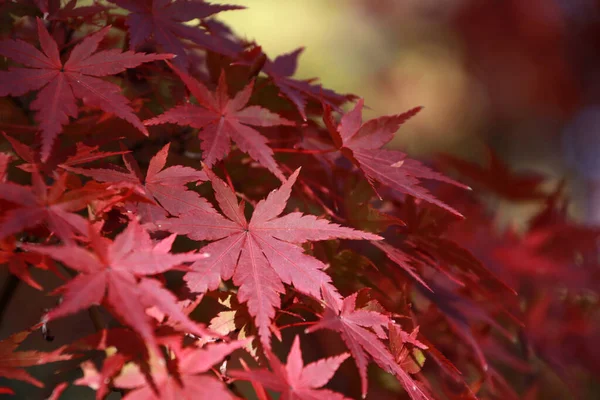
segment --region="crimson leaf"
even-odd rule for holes
[[[258,126],[265,127],[283,125],[295,124],[266,109],[259,106],[246,106],[252,93],[253,86],[252,82],[230,99],[224,73],[220,77],[216,93],[212,93],[200,82],[188,75],[174,68],[199,103],[201,107],[188,104],[178,106],[157,117],[144,121],[145,125],[154,125],[164,123],[174,123],[180,125],[186,125],[202,129],[197,136],[202,140],[201,145],[204,161],[208,166],[212,166],[215,162],[225,158],[229,152],[231,139],[235,142],[239,148],[272,172],[280,179],[284,181],[284,177],[273,157],[273,151],[267,146],[267,139],[250,126]]]
[[[0,220],[0,239],[4,238],[9,235],[18,233],[25,229],[34,227],[42,223],[46,224],[49,230],[65,241],[71,240],[76,233],[84,236],[87,232],[86,219],[74,212],[85,208],[89,202],[105,196],[108,192],[89,189],[85,187],[66,192],[66,185],[67,173],[61,174],[51,187],[47,187],[38,171],[34,170],[32,176],[32,186],[23,186],[10,182],[0,183],[0,199],[16,204],[18,207],[5,211]]]
[[[329,381],[342,363],[349,357],[348,353],[317,361],[307,365],[303,363],[299,337],[296,335],[285,366],[269,350],[267,354],[273,371],[264,370],[242,371],[231,371],[231,377],[256,382],[265,387],[282,393],[281,400],[348,400],[345,396],[327,389],[319,389]]]
[[[174,235],[154,244],[149,235],[137,222],[132,221],[123,232],[112,241],[99,235],[90,227],[90,243],[92,251],[70,244],[63,246],[50,246],[22,245],[24,249],[49,256],[81,273],[58,290],[63,293],[63,300],[59,306],[45,315],[44,320],[48,321],[65,316],[101,303],[104,299],[114,313],[141,335],[152,348],[157,349],[150,320],[145,310],[151,306],[155,306],[181,325],[185,330],[204,336],[204,331],[187,318],[176,303],[176,297],[163,287],[157,280],[144,277],[164,272],[184,262],[193,261],[205,258],[205,254],[188,253],[170,254],[169,250],[175,238]]]
[[[380,240],[380,236],[340,226],[325,220],[296,212],[280,217],[290,196],[292,187],[298,176],[299,169],[278,189],[271,192],[266,199],[258,203],[249,223],[246,218],[233,190],[207,169],[218,203],[224,216],[215,212],[210,214],[193,210],[180,216],[157,223],[162,229],[185,235],[194,240],[217,240],[202,249],[211,255],[210,260],[200,260],[192,265],[193,272],[189,272],[185,278],[191,290],[199,292],[217,288],[221,279],[227,280],[233,277],[233,283],[239,287],[237,296],[241,303],[247,302],[249,311],[255,319],[261,341],[266,348],[270,348],[269,326],[280,303],[279,294],[284,292],[283,283],[290,284],[303,293],[319,298],[322,285],[333,296],[337,295],[330,278],[323,270],[325,266],[321,261],[304,253],[299,244],[309,241],[324,240],[338,238]]]
[[[98,107],[129,122],[147,136],[147,130],[132,110],[127,99],[120,94],[120,89],[116,84],[96,78],[116,74],[150,61],[171,59],[171,54],[151,54],[135,53],[130,51],[123,53],[117,49],[96,51],[99,44],[109,31],[110,25],[87,37],[80,43],[74,47],[66,63],[61,62],[58,45],[49,33],[41,20],[37,19],[38,33],[42,52],[29,43],[19,40],[0,40],[0,54],[24,65],[30,68],[11,68],[7,71],[0,71],[0,96],[8,95],[19,96],[33,90],[41,89],[31,106],[37,112],[36,117],[42,132],[42,142],[41,155],[42,161],[48,160],[54,140],[71,117],[75,118],[78,114],[76,98],[82,99],[86,105]]]
[[[129,43],[131,48],[137,49],[151,37],[161,46],[163,51],[177,55],[174,62],[182,68],[187,68],[189,60],[183,43],[179,38],[189,40],[202,47],[217,53],[231,56],[242,48],[223,37],[209,34],[201,28],[191,26],[184,23],[197,19],[203,19],[223,11],[245,9],[241,6],[210,4],[200,0],[173,1],[169,0],[108,0],[131,12],[126,19],[126,23],[129,29]]]
[[[138,164],[130,154],[123,154],[123,161],[128,170],[122,171],[115,169],[101,169],[65,168],[69,170],[92,178],[98,181],[112,183],[119,187],[123,186],[131,189],[152,203],[158,202],[162,207],[149,203],[138,202],[136,211],[142,222],[153,222],[167,217],[165,210],[172,215],[177,215],[195,207],[200,210],[213,211],[212,206],[195,192],[187,190],[185,184],[191,182],[197,182],[206,180],[206,174],[193,168],[177,165],[165,168],[170,145],[167,144],[152,158],[145,177],[141,175]]]
[[[300,48],[290,53],[284,54],[277,57],[272,61],[266,57],[258,45],[243,54],[240,63],[252,66],[264,64],[261,69],[272,81],[278,88],[281,94],[291,101],[298,111],[303,120],[307,121],[306,109],[308,100],[311,100],[317,104],[323,103],[331,107],[336,108],[347,101],[356,98],[352,95],[341,95],[329,89],[325,89],[319,84],[314,83],[315,79],[304,80],[300,80],[292,78],[297,69],[298,57],[304,49]]]
[[[330,290],[323,290],[323,295],[326,305],[325,311],[320,321],[308,328],[306,332],[313,332],[320,329],[329,329],[339,332],[354,359],[360,374],[363,398],[366,397],[368,388],[367,373],[367,366],[370,358],[384,370],[395,375],[413,400],[429,400],[430,398],[423,390],[397,362],[386,346],[380,341],[387,338],[384,328],[393,323],[388,316],[374,311],[360,309],[356,309],[357,292],[341,300],[330,295]]]
[[[63,353],[64,347],[60,348],[48,353],[33,351],[15,351],[18,347],[28,336],[31,332],[23,331],[12,335],[4,340],[0,342],[0,377],[22,380],[37,386],[43,387],[42,383],[27,373],[24,369],[26,367],[44,364],[73,358],[73,355]]]
[[[324,121],[337,148],[362,171],[371,185],[376,181],[401,192],[429,202],[460,216],[461,214],[435,197],[419,184],[422,179],[435,180],[453,184],[463,188],[467,187],[429,168],[399,151],[386,150],[381,147],[390,142],[400,125],[420,111],[421,107],[417,107],[402,114],[377,118],[363,123],[362,118],[363,99],[360,99],[354,109],[344,115],[338,126],[334,123],[330,107],[325,106]]]

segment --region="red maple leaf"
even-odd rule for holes
[[[129,34],[129,43],[131,48],[137,49],[151,37],[161,46],[163,51],[177,55],[174,63],[186,69],[189,61],[185,49],[185,42],[179,39],[186,39],[204,48],[217,53],[232,56],[241,50],[240,46],[231,41],[217,35],[211,35],[201,28],[196,26],[191,26],[185,23],[197,19],[203,19],[223,11],[245,9],[241,6],[209,4],[201,0],[172,1],[168,0],[108,0],[131,12],[126,18]]]
[[[36,289],[43,290],[40,284],[34,280],[29,271],[27,263],[41,269],[54,269],[53,264],[49,264],[43,255],[21,252],[16,243],[18,243],[14,237],[10,236],[0,241],[0,265],[7,264],[9,272],[13,274],[29,285]]]
[[[11,161],[12,161],[12,157],[11,155],[6,153],[0,152],[0,182],[5,182],[7,178],[7,173],[8,167]]]
[[[269,76],[273,82],[279,89],[282,95],[292,102],[303,119],[307,121],[306,109],[308,100],[313,100],[317,105],[321,103],[328,105],[331,107],[336,108],[345,102],[357,98],[352,95],[341,95],[329,89],[325,89],[321,85],[313,83],[316,79],[300,80],[291,78],[296,71],[298,62],[298,57],[304,49],[300,48],[290,53],[281,55],[277,57],[272,61],[266,57],[260,46],[255,46],[241,55],[242,60],[237,63],[248,65],[253,69],[257,69],[256,66],[261,67],[263,72]]]
[[[42,223],[46,224],[49,230],[65,241],[70,241],[75,234],[85,235],[87,231],[87,220],[74,212],[85,208],[90,201],[112,194],[104,190],[92,189],[85,187],[78,189],[66,191],[67,173],[61,174],[51,187],[46,186],[41,175],[35,169],[32,174],[32,186],[24,186],[10,182],[0,183],[0,199],[16,204],[17,208],[11,208],[4,212],[0,221],[0,239],[13,234],[18,233],[25,229],[32,228]]]
[[[400,364],[403,369],[411,373],[418,373],[423,366],[424,360],[420,360],[415,357],[422,354],[421,350],[425,350],[429,348],[417,339],[419,331],[419,327],[417,327],[409,334],[396,325],[392,324],[388,326],[389,334],[390,350],[396,359],[397,363]]]
[[[200,335],[205,333],[183,313],[177,304],[175,296],[157,281],[145,276],[158,274],[174,268],[184,262],[190,262],[205,258],[206,254],[187,253],[171,254],[169,250],[175,238],[173,235],[155,244],[145,230],[136,221],[131,221],[125,230],[112,241],[98,235],[90,225],[89,232],[91,251],[72,244],[57,246],[21,245],[24,249],[49,256],[81,273],[56,291],[63,293],[63,302],[44,316],[45,321],[56,319],[99,304],[104,300],[114,314],[139,333],[153,349],[157,348],[150,319],[146,312],[147,308],[154,306],[162,311],[188,331]]]
[[[330,108],[326,105],[323,119],[337,148],[362,171],[371,185],[376,181],[391,188],[434,204],[462,217],[460,213],[436,198],[426,189],[419,185],[422,179],[441,181],[469,189],[468,187],[432,170],[416,160],[409,158],[403,152],[384,149],[380,148],[391,141],[401,124],[420,111],[421,107],[417,107],[402,114],[377,118],[363,123],[362,118],[363,99],[360,99],[354,109],[344,115],[336,127]]]
[[[238,204],[235,192],[207,168],[207,174],[211,180],[216,199],[224,215],[192,211],[158,223],[165,230],[185,235],[194,240],[218,240],[202,249],[211,255],[210,259],[192,263],[193,272],[186,273],[185,279],[192,291],[201,293],[217,288],[221,280],[232,279],[239,288],[237,296],[241,303],[247,302],[249,311],[255,319],[261,341],[266,348],[270,348],[269,326],[280,303],[279,294],[285,291],[282,283],[291,284],[301,292],[319,298],[321,285],[331,292],[337,294],[329,276],[323,271],[326,266],[319,260],[306,254],[298,244],[309,241],[324,240],[338,238],[379,240],[379,236],[340,226],[323,219],[297,212],[278,217],[283,211],[290,196],[292,187],[298,176],[299,169],[278,189],[273,191],[256,205],[251,220],[247,221],[243,211],[243,205]]]
[[[252,381],[260,384],[266,388],[281,392],[281,400],[348,400],[345,396],[327,389],[319,389],[331,379],[339,367],[351,354],[346,353],[304,365],[298,336],[296,335],[285,366],[272,352],[266,351],[273,372],[266,370],[238,371],[231,371],[230,375],[234,378]]]
[[[224,360],[229,354],[246,345],[248,340],[226,343],[210,344],[200,349],[194,347],[182,348],[170,348],[176,357],[166,367],[164,364],[154,363],[152,373],[153,379],[158,389],[158,393],[147,383],[145,374],[137,367],[132,367],[114,379],[114,385],[119,388],[134,389],[125,396],[123,400],[222,400],[234,400],[235,398],[223,383],[214,377],[204,374],[214,365]]]
[[[172,58],[171,54],[151,54],[135,53],[130,51],[123,53],[117,49],[106,50],[96,52],[99,44],[109,31],[110,25],[87,37],[73,48],[68,59],[64,64],[61,60],[58,45],[51,36],[41,20],[37,19],[38,33],[42,52],[29,43],[19,40],[0,40],[0,54],[24,65],[30,68],[11,68],[7,71],[0,71],[0,96],[12,95],[19,96],[33,90],[41,89],[36,98],[31,104],[31,108],[38,111],[35,117],[41,127],[41,160],[46,161],[50,154],[54,140],[62,130],[62,126],[68,123],[70,117],[77,118],[78,112],[76,98],[82,99],[86,105],[97,107],[129,122],[147,136],[147,130],[132,110],[127,99],[121,95],[119,86],[107,81],[96,78],[116,74],[144,63],[156,60],[164,60]]]
[[[11,379],[15,379],[27,382],[39,387],[43,387],[42,383],[28,374],[24,368],[27,367],[65,360],[73,359],[73,355],[64,353],[65,346],[48,353],[33,351],[15,351],[18,347],[29,335],[31,331],[23,331],[12,335],[6,339],[0,342],[0,377]]]
[[[65,166],[67,170],[90,177],[100,182],[114,183],[116,187],[125,187],[129,188],[149,201],[148,203],[139,202],[134,210],[142,222],[152,222],[167,218],[167,212],[173,215],[178,215],[191,209],[205,210],[209,212],[214,210],[210,203],[196,193],[187,189],[184,185],[190,182],[206,181],[206,174],[193,168],[177,165],[165,168],[169,150],[170,144],[166,144],[150,161],[145,178],[141,173],[139,166],[134,157],[129,154],[122,154],[124,163],[127,169],[123,171],[114,166],[110,169],[106,168],[85,169],[81,168],[72,168]],[[151,203],[159,202],[160,206]]]
[[[294,74],[297,68],[297,63],[299,55],[304,49],[300,48],[290,53],[278,56],[273,61],[267,60],[264,66],[263,70],[272,80],[284,96],[288,98],[295,106],[303,119],[307,121],[306,110],[306,104],[309,99],[326,104],[332,107],[336,107],[356,97],[349,95],[341,95],[331,90],[324,88],[320,85],[313,83],[314,79],[306,80],[299,80],[291,78]]]
[[[10,143],[15,152],[25,163],[18,166],[18,168],[31,173],[34,169],[48,173],[48,175],[56,171],[56,167],[63,168],[67,166],[73,166],[87,163],[116,155],[122,155],[128,151],[115,151],[105,152],[99,150],[100,146],[96,144],[92,146],[82,142],[78,142],[73,146],[66,146],[56,151],[48,158],[44,164],[41,164],[38,155],[32,147],[21,142],[6,134],[3,135]]]
[[[157,117],[144,121],[144,125],[154,125],[164,123],[172,123],[202,129],[197,136],[202,140],[201,146],[204,162],[210,167],[216,162],[226,157],[230,149],[230,140],[234,141],[242,151],[248,154],[283,181],[284,177],[273,157],[273,152],[267,144],[267,138],[250,126],[258,126],[265,127],[283,125],[295,124],[266,109],[259,106],[246,106],[252,93],[253,86],[252,82],[230,99],[224,73],[220,77],[216,93],[212,93],[200,82],[188,75],[174,68],[201,106],[187,104],[178,106]]]
[[[506,199],[513,201],[531,201],[542,200],[548,196],[542,191],[542,186],[545,178],[540,174],[531,172],[527,173],[516,173],[510,170],[509,166],[490,148],[486,148],[486,161],[484,166],[449,155],[444,155],[439,157],[442,162],[458,172],[468,181],[473,182],[472,186],[480,191],[484,190],[488,192],[496,194]]]
[[[323,297],[326,304],[325,311],[320,321],[306,330],[308,332],[313,332],[320,329],[329,329],[339,332],[351,353],[359,371],[363,398],[366,397],[368,388],[367,367],[370,358],[385,371],[395,375],[413,400],[426,400],[431,399],[419,385],[396,361],[395,357],[391,354],[387,347],[381,340],[387,338],[384,328],[393,323],[389,317],[378,312],[365,309],[356,309],[357,292],[341,300],[331,295],[329,290],[323,290]]]
[[[389,258],[416,278],[424,271],[423,266],[429,266],[452,281],[477,292],[487,298],[505,299],[507,294],[516,295],[516,292],[500,279],[470,251],[454,241],[460,238],[467,232],[474,235],[482,240],[477,251],[490,247],[490,241],[488,237],[481,234],[484,230],[470,228],[463,232],[457,227],[465,225],[459,224],[452,224],[455,218],[440,208],[423,205],[419,206],[414,198],[410,197],[406,199],[398,215],[406,224],[400,236],[390,237],[390,243],[382,247],[379,242],[376,246],[382,249]],[[488,215],[475,214],[472,207],[468,216],[471,222],[476,218],[481,218],[480,222],[483,226],[490,220]],[[415,271],[419,270],[419,275],[414,275],[411,270]],[[429,280],[433,283],[437,279]],[[424,280],[419,283],[424,284]]]
[[[417,272],[412,264],[416,264],[414,259],[407,253],[402,251],[387,243],[383,242],[372,242],[374,246],[375,246],[384,252],[389,259],[399,266],[413,278],[426,288],[430,290],[432,289],[429,286]]]

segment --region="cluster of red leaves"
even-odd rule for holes
[[[522,384],[504,365],[531,375],[538,357],[560,373],[573,361],[553,354],[552,345],[565,346],[569,336],[595,337],[595,316],[573,302],[594,301],[597,277],[596,232],[576,226],[557,210],[556,195],[547,196],[539,189],[540,180],[514,176],[496,159],[489,170],[446,158],[474,186],[512,200],[544,200],[549,203],[524,236],[508,233],[501,237],[468,188],[402,153],[384,148],[403,123],[421,109],[362,122],[363,100],[337,121],[333,111],[352,98],[292,77],[300,50],[270,61],[256,44],[244,42],[211,16],[241,7],[209,4],[199,0],[118,0],[81,7],[50,0],[1,3],[0,9],[15,16],[0,42],[0,53],[9,65],[0,69],[0,93],[13,113],[26,116],[31,125],[0,122],[5,137],[0,154],[0,260],[14,276],[33,287],[61,297],[56,307],[38,317],[45,332],[64,317],[101,306],[107,313],[92,313],[98,332],[48,353],[17,350],[27,333],[18,333],[0,342],[0,376],[43,386],[23,368],[63,360],[77,361],[85,376],[47,388],[55,399],[72,384],[92,388],[101,399],[113,390],[125,391],[127,399],[237,398],[251,390],[238,381],[250,380],[258,398],[270,399],[269,388],[286,399],[395,398],[401,392],[413,399],[515,398],[538,390],[536,376]],[[582,346],[569,353],[591,372],[598,361]],[[367,379],[370,362],[399,383],[382,385],[380,379]],[[291,331],[296,334],[285,366],[276,355]],[[66,282],[58,288],[47,287],[45,275],[56,274]],[[540,322],[551,317],[557,328],[550,338]],[[433,194],[432,181],[442,182],[446,201]],[[552,297],[559,278],[567,298]],[[524,292],[525,312],[511,287]],[[578,308],[579,315],[567,309],[559,318],[554,312],[560,307]],[[359,376],[359,380],[333,378],[337,371],[347,377]],[[304,365],[309,356],[320,360]]]

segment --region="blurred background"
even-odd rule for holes
[[[420,104],[426,108],[399,131],[393,144],[412,155],[427,158],[444,151],[477,162],[484,162],[488,145],[513,169],[538,171],[547,176],[546,185],[553,188],[560,179],[566,179],[571,201],[569,212],[580,221],[590,225],[600,223],[600,157],[600,105],[600,74],[600,3],[596,0],[315,0],[294,1],[260,0],[227,0],[222,3],[246,5],[249,9],[219,14],[243,39],[256,40],[271,58],[305,46],[296,77],[303,78],[319,77],[324,86],[342,93],[353,93],[365,98],[368,109],[366,117],[398,113]],[[519,224],[529,206],[521,204],[515,212],[513,206],[501,205],[512,224]]]

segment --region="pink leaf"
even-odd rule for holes
[[[238,298],[241,303],[247,302],[249,311],[255,319],[261,341],[266,348],[270,348],[270,324],[280,303],[279,295],[285,291],[282,283],[291,284],[304,293],[320,299],[322,286],[329,287],[332,293],[336,292],[329,276],[322,270],[326,267],[321,261],[304,253],[298,244],[310,240],[322,240],[338,238],[380,240],[379,236],[345,227],[298,213],[293,213],[279,218],[291,193],[291,189],[299,174],[299,169],[276,190],[270,193],[268,197],[257,204],[254,214],[249,223],[240,210],[235,193],[228,185],[207,169],[207,174],[212,183],[217,201],[226,218],[216,213],[200,213],[193,211],[157,223],[164,229],[179,234],[184,234],[194,240],[217,240],[202,249],[211,256],[192,265],[193,272],[187,273],[185,279],[190,289],[201,292],[216,288],[220,282],[219,278],[226,280],[232,278],[235,285],[239,286]]]
[[[348,398],[340,394],[326,389],[319,389],[331,379],[341,364],[349,357],[348,353],[315,362],[305,366],[302,359],[299,337],[296,335],[285,366],[268,350],[267,354],[273,371],[264,370],[232,371],[231,374],[234,378],[246,380],[259,384],[265,387],[282,393],[282,399],[313,400],[344,400]]]
[[[243,108],[247,103],[254,83],[249,84],[232,99],[228,97],[225,75],[221,74],[216,94],[211,94],[205,86],[181,71],[173,67],[178,74],[197,98],[201,106],[185,105],[176,107],[155,118],[145,121],[145,125],[153,125],[165,123],[175,123],[179,125],[187,125],[201,129],[198,136],[202,141],[201,145],[204,161],[209,167],[226,157],[230,149],[230,142],[234,141],[241,149],[283,181],[284,177],[273,157],[273,151],[267,146],[267,139],[251,126],[266,126],[293,125],[294,123],[283,118],[266,109],[256,106]]]

